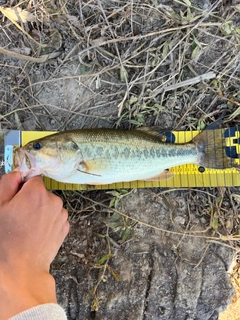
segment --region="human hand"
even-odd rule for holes
[[[21,186],[21,175],[18,171],[3,176],[0,182],[0,287],[0,319],[4,319],[33,306],[44,303],[51,302],[56,302],[55,283],[49,272],[50,265],[69,230],[69,224],[67,220],[68,214],[66,210],[62,207],[62,200],[45,189],[42,178],[38,176],[31,179]],[[9,312],[2,311],[10,304],[5,301],[3,308],[1,304],[4,299],[6,292],[17,308],[8,307]],[[17,303],[20,299],[23,296],[23,302]]]

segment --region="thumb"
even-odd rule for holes
[[[19,191],[21,183],[22,183],[21,173],[19,172],[10,172],[12,173],[4,174],[2,177],[0,181],[0,206],[1,206],[10,201],[16,194]]]

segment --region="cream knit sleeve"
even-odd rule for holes
[[[63,308],[57,304],[51,303],[49,304],[45,304],[34,307],[12,317],[8,320],[67,320],[66,314]]]

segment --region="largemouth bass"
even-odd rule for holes
[[[235,167],[232,159],[226,156],[222,129],[210,130],[203,131],[194,138],[191,142],[184,144],[165,143],[165,135],[155,128],[141,128],[134,130],[98,129],[83,129],[60,132],[31,142],[16,150],[15,159],[16,170],[20,171],[24,180],[37,175],[43,175],[61,182],[83,184],[108,184],[116,182],[132,181],[137,180],[158,180],[171,178],[171,174],[165,169],[184,164],[196,164],[208,168],[221,169]]]

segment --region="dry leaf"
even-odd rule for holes
[[[0,7],[0,10],[3,14],[5,16],[10,20],[26,23],[27,22],[33,22],[36,20],[34,15],[28,11],[27,10],[23,10],[19,7],[7,8]]]
[[[100,46],[108,39],[105,37],[99,37],[101,38],[94,39],[91,41],[91,45],[94,46]]]
[[[46,45],[39,43],[35,40],[19,25],[15,19],[14,21],[14,16],[13,14],[9,14],[10,12],[14,12],[13,9],[17,9],[18,8],[6,8],[0,7],[0,12],[1,12],[23,33],[38,45],[40,45],[42,47],[46,47]],[[35,18],[31,13],[26,10],[19,9],[22,11],[20,12],[27,12],[27,15],[30,20],[30,16]],[[15,11],[15,15],[19,16],[19,10]],[[25,20],[26,22],[26,18],[25,16]],[[10,11],[8,10],[10,9]],[[1,49],[3,49],[2,47]]]
[[[10,50],[19,54],[22,54],[28,56],[31,54],[31,49],[27,47],[22,47],[24,48],[13,48]]]
[[[80,26],[79,25],[79,21],[77,17],[72,15],[67,14],[65,15],[69,22],[76,27]]]

